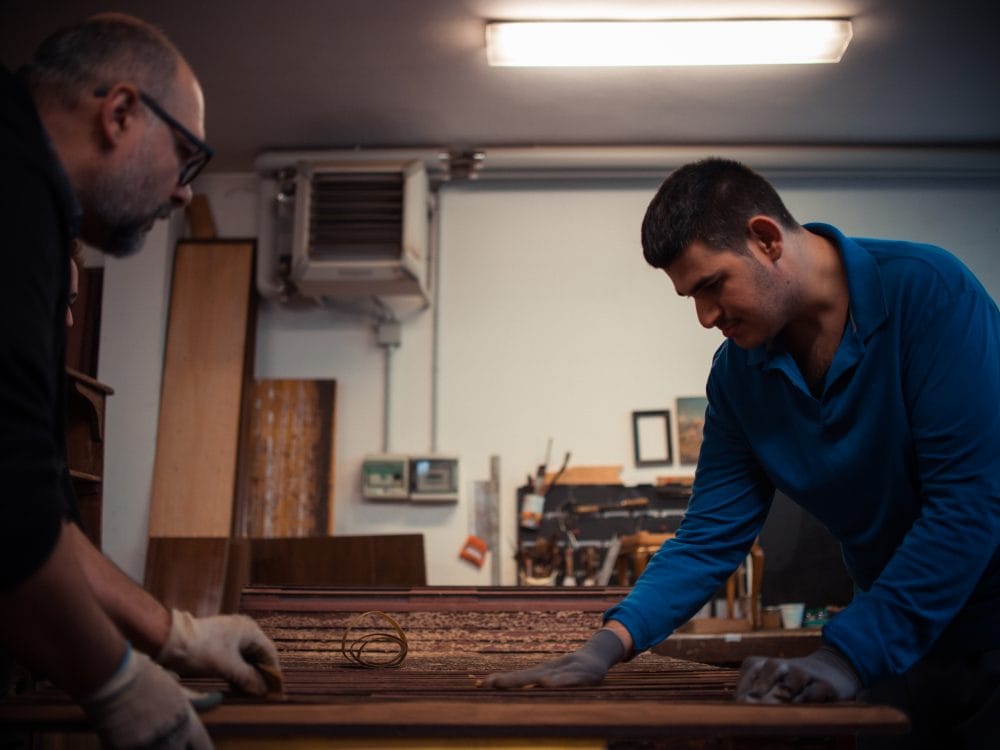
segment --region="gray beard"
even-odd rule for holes
[[[131,256],[139,251],[143,245],[150,226],[151,219],[168,218],[171,208],[168,204],[165,210],[161,207],[152,217],[146,217],[130,221],[124,217],[109,226],[103,250],[112,256],[120,258]]]
[[[139,251],[154,220],[168,217],[174,207],[169,200],[152,209],[148,207],[149,198],[155,190],[147,173],[142,170],[142,165],[150,162],[146,157],[149,150],[145,150],[122,170],[112,174],[105,171],[97,174],[92,185],[85,215],[85,225],[91,229],[92,237],[83,237],[89,242],[114,257],[127,257]]]

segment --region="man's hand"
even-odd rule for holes
[[[280,673],[277,651],[274,645],[251,618],[241,615],[222,615],[202,618],[174,609],[171,614],[171,628],[167,641],[156,658],[159,663],[185,676],[210,676],[221,677],[240,690],[251,695],[262,696],[268,694],[268,685],[263,675],[253,666],[258,664]]]
[[[837,650],[829,646],[824,646],[806,657],[790,659],[758,657],[747,657],[741,667],[741,674],[736,690],[735,699],[742,702],[775,704],[780,703],[802,703],[852,700],[863,685],[848,660]]]
[[[101,738],[103,746],[115,750],[150,748],[157,750],[212,750],[212,742],[180,685],[164,670],[155,664],[145,655],[129,648],[121,667],[104,685],[91,695],[81,700],[81,705]]]
[[[626,649],[621,639],[609,629],[603,628],[596,632],[586,644],[576,651],[534,667],[516,671],[488,675],[482,682],[482,687],[503,689],[537,685],[543,687],[562,687],[595,685],[600,683],[609,669],[625,657]]]

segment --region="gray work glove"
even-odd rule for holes
[[[174,609],[171,614],[171,628],[166,642],[157,657],[158,662],[184,676],[202,676],[221,677],[243,692],[257,696],[265,696],[269,690],[263,675],[253,666],[259,664],[280,673],[276,647],[251,618],[243,615],[222,615],[198,618],[189,613]]]
[[[604,678],[608,670],[626,656],[624,644],[616,634],[607,629],[599,629],[584,646],[573,652],[530,668],[516,671],[490,674],[480,683],[483,687],[504,689],[531,686],[556,687],[586,686],[599,684]]]
[[[182,688],[169,674],[144,655],[129,648],[121,667],[101,688],[81,701],[81,705],[101,739],[103,746],[112,750],[129,750],[141,748],[152,748],[156,750],[211,750],[213,744]]]
[[[791,659],[758,657],[747,657],[741,667],[741,674],[736,688],[735,699],[740,702],[769,704],[826,702],[852,700],[863,685],[850,662],[837,650],[829,646],[825,646],[804,657]]]

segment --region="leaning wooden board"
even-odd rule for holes
[[[249,401],[249,430],[246,436],[247,470],[246,491],[240,499],[245,505],[236,509],[235,535],[253,538],[310,537],[332,533],[333,519],[336,413],[336,380],[260,379],[253,381]]]
[[[252,283],[254,244],[250,241],[178,242],[175,258],[163,374],[149,522],[149,537],[229,537],[231,532],[246,355],[252,344]]]

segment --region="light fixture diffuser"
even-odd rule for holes
[[[565,66],[569,67],[632,66],[696,66],[831,63],[840,61],[852,37],[851,21],[841,19],[748,19],[719,21],[692,20],[674,21],[616,21],[490,22],[486,28],[487,57],[490,66]]]

